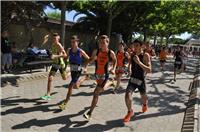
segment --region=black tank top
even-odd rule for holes
[[[144,71],[133,59],[135,55],[132,55],[131,60],[132,67],[131,68],[132,72],[131,77],[138,78],[136,79],[144,80],[145,76],[144,75]],[[144,54],[141,54],[137,56],[139,57],[139,58],[142,63],[143,63],[143,60]]]
[[[180,51],[176,51],[175,54],[175,61],[182,61],[181,54],[181,52]]]

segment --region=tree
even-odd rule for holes
[[[132,38],[133,33],[138,33],[143,34],[145,42],[148,36],[155,36],[154,39],[155,41],[157,37],[161,37],[161,41],[165,36],[168,44],[169,36],[176,34],[180,34],[186,31],[195,34],[199,34],[200,21],[199,16],[200,18],[200,2],[196,1],[182,1],[184,2],[176,1],[141,1],[143,2],[135,1],[128,2],[116,1],[101,1],[103,2],[95,1],[90,1],[86,0],[84,1],[78,1],[68,2],[67,6],[67,10],[75,10],[79,12],[76,15],[82,14],[81,13],[86,15],[78,19],[78,23],[73,27],[76,29],[81,29],[85,31],[94,31],[99,32],[99,31],[103,34],[107,33],[108,35],[112,32],[119,33],[123,35],[124,42],[130,42]],[[61,9],[61,2],[51,2],[54,7]]]
[[[64,47],[65,41],[65,15],[67,2],[66,1],[62,1],[61,4],[61,42],[63,45]]]
[[[85,14],[86,16],[79,18],[78,22],[79,22],[76,26],[78,25],[84,27],[81,25],[85,25],[84,28],[86,25],[90,25],[90,27],[88,26],[86,27],[92,29],[97,28],[103,33],[108,35],[109,37],[112,27],[112,23],[113,19],[119,15],[123,10],[125,10],[128,5],[128,2],[114,1],[100,1],[102,2],[96,1],[86,1],[82,2],[77,2],[74,6],[76,7],[76,11],[78,11],[78,13],[77,15],[81,13]]]
[[[12,1],[6,2],[8,1],[2,1],[1,4],[2,18],[1,23],[2,29],[7,28],[7,27],[13,20],[29,22],[38,20],[43,21],[45,17],[45,14],[43,10],[44,6],[36,3],[37,2],[25,1],[27,2],[21,1]]]
[[[47,13],[47,15],[49,18],[58,19],[56,20],[61,20],[61,13],[57,11],[55,11],[53,12]]]
[[[151,23],[151,19],[147,18],[147,16],[155,10],[156,9],[154,9],[157,3],[158,2],[149,2],[145,1],[139,2],[140,1],[136,1],[132,2],[129,2],[129,6],[114,19],[115,22],[116,20],[116,23],[114,23],[113,28],[114,32],[120,33],[123,35],[123,39],[125,42],[129,42],[132,41],[132,37],[133,33],[138,33],[136,32],[143,34],[147,28],[145,27],[148,27],[149,23]]]
[[[150,30],[156,32],[156,35],[158,35],[162,37],[166,37],[166,44],[168,44],[168,39],[169,39],[171,35],[184,33],[185,32],[187,31],[192,32],[199,32],[200,19],[197,18],[200,18],[200,2],[196,1],[181,1],[183,2],[177,1],[161,1],[159,5],[157,6],[155,11],[150,17],[155,20],[150,26]],[[158,15],[159,13],[159,17]]]
[[[65,14],[68,6],[70,6],[75,2],[73,1],[38,1],[38,3],[40,3],[44,5],[48,6],[54,9],[58,9],[61,10],[61,20],[60,18],[61,22],[61,42],[63,45],[64,47],[65,43]]]
[[[2,17],[1,22],[2,30],[7,29],[8,26],[11,22],[16,21],[20,22],[24,22],[25,25],[27,30],[30,34],[30,41],[33,41],[32,30],[31,30],[33,26],[38,26],[43,22],[45,22],[46,18],[45,14],[43,10],[44,6],[36,2],[30,1],[12,1],[6,2],[8,1],[2,1],[1,4]]]

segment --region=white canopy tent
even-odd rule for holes
[[[193,51],[195,50],[196,51],[200,51],[200,39],[192,39],[190,40],[185,44],[189,47],[187,48],[191,48],[189,49]]]

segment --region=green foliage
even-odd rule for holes
[[[47,15],[49,18],[58,19],[56,20],[61,20],[61,12],[55,11],[53,12],[47,13]]]
[[[185,44],[185,40],[178,38],[170,38],[169,41],[169,43],[176,44]]]
[[[180,34],[186,31],[190,33],[196,34],[200,34],[200,2],[195,0],[189,1],[168,1],[164,0],[160,1],[119,1],[115,0],[99,1],[84,0],[84,1],[77,0],[75,1],[68,1],[67,10],[74,10],[78,11],[77,15],[81,14],[85,14],[86,16],[79,18],[78,22],[75,26],[76,29],[87,30],[87,31],[92,29],[98,31],[105,32],[109,27],[109,19],[112,24],[110,25],[112,28],[112,32],[120,33],[126,35],[130,35],[134,32],[142,33],[146,33],[146,35],[152,35],[156,34],[160,36],[168,37],[174,34]],[[53,1],[54,8],[60,8],[60,2]]]
[[[159,19],[158,17],[157,19],[156,15],[152,15],[150,16],[156,20],[155,22],[151,24],[150,29],[151,30],[155,31],[161,36],[169,36],[173,34],[178,34],[182,33],[186,31],[193,32],[199,32],[200,19],[197,18],[200,18],[200,2],[196,1],[162,1],[161,4],[156,7],[155,14],[161,14]]]
[[[41,21],[45,20],[43,18],[44,14],[43,10],[44,6],[33,1],[2,1],[1,4],[1,23],[2,29],[7,28],[8,24],[13,20],[28,22],[29,21],[37,21],[37,20]]]
[[[115,18],[124,10],[125,10],[129,3],[127,2],[116,1],[112,0],[113,1],[100,1],[102,2],[97,1],[75,2],[73,6],[74,6],[74,10],[75,8],[78,13],[74,16],[76,16],[80,14],[83,14],[87,15],[78,19],[78,23],[74,27],[83,30],[87,30],[94,29],[103,33],[105,33],[107,29],[111,29],[112,21]]]
[[[74,27],[74,29],[88,31],[93,31],[98,32],[105,33],[109,31],[117,33],[121,33],[126,39],[131,39],[133,32],[142,33],[145,39],[147,35],[152,36],[157,35],[157,36],[169,38],[171,35],[178,34],[185,32],[191,33],[195,35],[200,36],[200,1],[195,0],[187,1],[169,1],[165,0],[159,1],[123,1],[111,0],[103,1],[79,0],[74,1],[67,1],[66,11],[76,10],[78,12],[75,17],[82,13],[86,15],[78,19],[78,23]],[[48,5],[54,9],[61,9],[62,2],[58,1],[48,1],[26,2],[27,1],[19,2],[2,2],[2,24],[7,24],[13,11],[17,12],[17,18],[21,20],[26,20],[32,18],[37,19],[43,17],[43,12],[42,8]],[[62,18],[59,12],[54,12],[52,13],[48,13],[48,16],[52,18],[58,19]]]

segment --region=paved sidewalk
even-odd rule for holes
[[[32,70],[32,73],[26,72],[27,71],[19,72],[12,73],[6,74],[2,74],[1,77],[1,86],[4,87],[10,84],[14,86],[18,86],[19,83],[23,82],[27,82],[31,81],[36,80],[44,79],[48,77],[49,71],[47,73],[46,71],[43,67],[42,69],[36,69]],[[93,73],[93,70],[94,68],[91,66],[89,66],[88,70],[91,74],[91,69]],[[57,72],[56,76],[60,76],[60,74],[61,73]],[[69,72],[69,67],[67,67],[67,72]]]
[[[172,63],[167,63],[167,71],[163,72],[158,71],[160,67],[158,61],[154,61],[153,64],[154,69],[152,74],[149,74],[146,79],[149,102],[149,111],[144,114],[140,114],[141,106],[139,93],[134,93],[133,100],[135,115],[129,123],[125,124],[121,121],[126,113],[126,109],[124,99],[124,93],[127,85],[127,81],[122,82],[124,89],[117,94],[111,94],[111,89],[106,90],[100,97],[98,104],[93,114],[92,118],[88,123],[81,115],[89,108],[92,98],[94,88],[90,86],[95,82],[92,80],[86,81],[79,90],[73,89],[73,95],[65,111],[60,112],[57,104],[65,98],[67,89],[66,88],[70,80],[64,81],[58,76],[54,80],[53,98],[50,102],[45,102],[39,99],[46,91],[47,78],[27,81],[18,84],[18,87],[12,85],[8,85],[1,88],[1,110],[2,130],[3,132],[16,131],[37,131],[41,132],[46,131],[58,131],[71,132],[69,131],[82,132],[100,132],[104,131],[115,132],[131,132],[129,131],[138,132],[179,132],[181,129],[185,108],[185,104],[188,99],[188,91],[189,85],[193,77],[193,73],[196,69],[192,65],[197,61],[194,59],[189,59],[187,72],[177,75],[177,80],[174,84],[173,80]]]

